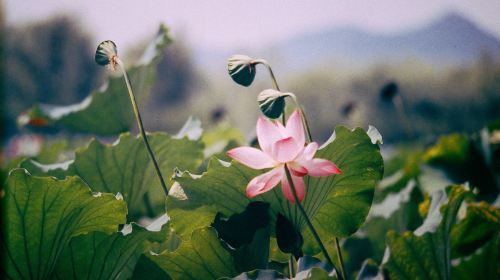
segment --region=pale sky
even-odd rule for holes
[[[500,0],[406,0],[306,0],[300,1],[286,0],[185,0],[169,1],[152,0],[148,1],[130,0],[8,0],[4,1],[7,25],[42,20],[54,15],[68,13],[77,17],[86,31],[93,35],[96,41],[111,39],[124,48],[133,46],[134,42],[154,33],[160,22],[166,23],[172,30],[174,35],[181,36],[196,48],[221,49],[229,49],[241,47],[250,48],[260,47],[310,31],[316,31],[337,26],[355,26],[371,31],[382,33],[400,32],[421,26],[449,11],[456,11],[471,19],[483,29],[500,38]]]

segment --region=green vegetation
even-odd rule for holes
[[[246,193],[249,183],[270,169],[253,169],[231,158],[228,150],[242,145],[255,153],[261,139],[248,141],[225,117],[226,109],[242,128],[250,122],[253,131],[259,106],[255,89],[264,85],[259,68],[252,68],[251,77],[236,77],[239,83],[250,87],[246,96],[239,92],[230,100],[217,99],[221,95],[203,96],[185,87],[179,90],[186,99],[172,103],[169,114],[180,113],[174,123],[189,113],[189,109],[206,101],[199,114],[222,105],[222,109],[212,116],[212,125],[202,128],[200,121],[190,118],[177,135],[154,131],[146,135],[169,190],[168,195],[163,192],[143,141],[132,133],[134,120],[125,85],[120,77],[110,76],[106,89],[85,92],[91,97],[75,96],[84,100],[79,106],[51,108],[36,104],[19,118],[24,130],[33,129],[43,134],[41,148],[31,154],[13,156],[0,166],[0,204],[1,208],[0,247],[4,258],[0,266],[0,277],[8,279],[229,279],[285,278],[306,279],[429,279],[498,279],[500,212],[500,125],[486,122],[497,117],[500,68],[484,57],[478,65],[441,74],[422,71],[419,77],[410,76],[405,69],[375,68],[371,74],[342,85],[329,78],[331,73],[310,73],[289,81],[297,97],[280,92],[275,76],[271,74],[275,90],[279,103],[259,107],[282,123],[268,123],[278,131],[291,132],[281,127],[293,108],[297,115],[294,132],[305,135],[283,135],[269,146],[275,154],[296,138],[305,138],[311,125],[314,136],[330,137],[313,156],[339,166],[341,170],[316,177],[305,167],[292,166],[298,155],[293,160],[273,161],[273,165],[288,171],[304,182],[305,199],[290,201],[277,186],[250,198]],[[174,78],[160,79],[161,67],[176,67],[162,64],[170,42],[166,28],[162,26],[142,57],[128,68],[133,88],[138,93],[140,105],[156,99],[149,94]],[[246,102],[254,105],[251,114],[243,110],[232,116]],[[341,126],[339,122],[365,127],[374,123],[379,129]],[[350,95],[330,94],[331,90],[339,91],[343,86]],[[464,110],[465,104],[480,96],[481,100]],[[286,177],[292,191],[296,192],[291,174]],[[54,97],[54,102],[64,104],[67,100]],[[298,115],[302,107],[296,100],[303,101],[304,115]],[[34,143],[19,143],[20,150]],[[45,101],[27,97],[25,102]],[[159,109],[170,97],[155,105]],[[354,105],[348,110],[342,107],[350,102]],[[186,73],[184,84],[193,77]],[[299,151],[306,153],[302,143]]]

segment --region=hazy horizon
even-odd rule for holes
[[[389,34],[405,32],[426,25],[448,13],[458,13],[472,21],[480,28],[500,39],[500,21],[495,13],[500,9],[500,1],[449,1],[443,0],[424,3],[385,0],[381,1],[334,1],[319,0],[306,2],[288,1],[283,6],[282,1],[271,1],[257,0],[249,4],[245,1],[210,1],[198,2],[190,0],[186,1],[162,1],[156,0],[143,3],[132,1],[88,1],[76,2],[60,0],[23,1],[5,0],[6,25],[24,24],[47,19],[56,15],[68,14],[76,17],[84,29],[97,41],[111,39],[124,48],[132,47],[136,42],[154,33],[159,23],[164,22],[171,28],[174,37],[180,37],[196,48],[213,49],[258,48],[291,38],[309,32],[347,26],[358,28],[375,33]],[[138,10],[142,10],[138,21],[129,20],[139,15]]]

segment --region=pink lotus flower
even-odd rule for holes
[[[260,117],[257,123],[257,136],[259,144],[262,150],[251,147],[241,147],[233,149],[227,152],[230,157],[253,169],[259,169],[274,168],[263,174],[252,179],[248,184],[246,190],[247,197],[251,198],[268,191],[273,188],[281,181],[282,190],[285,197],[291,202],[295,202],[285,171],[285,163],[288,167],[300,202],[304,199],[305,191],[305,187],[303,179],[304,175],[315,176],[328,176],[334,174],[340,174],[341,170],[331,161],[324,159],[313,158],[318,148],[317,142],[312,142],[305,146],[305,135],[301,120],[300,113],[296,110],[290,117],[285,127],[280,122],[272,122],[264,117]]]

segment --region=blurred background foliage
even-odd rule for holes
[[[5,97],[5,85],[4,87],[5,79],[5,29],[4,16],[3,5],[0,5],[0,145],[5,136],[5,125],[6,123],[5,118],[6,114]],[[1,164],[1,157],[0,162]]]
[[[311,69],[280,73],[285,66],[279,63],[275,70],[281,88],[295,93],[303,103],[311,121],[313,134],[318,139],[325,140],[335,124],[366,127],[370,124],[375,125],[383,135],[386,143],[419,139],[431,142],[437,134],[456,132],[471,132],[480,129],[484,124],[500,118],[500,64],[497,57],[485,50],[471,63],[438,68],[419,59],[407,59],[396,62],[377,63],[354,67],[332,64]],[[14,121],[20,113],[37,103],[66,105],[81,101],[94,89],[103,84],[105,72],[93,62],[94,44],[90,35],[83,30],[75,18],[67,16],[59,16],[49,20],[22,26],[8,27],[5,31],[4,58],[7,66],[4,79],[5,125],[7,136],[12,136],[18,132]],[[257,112],[256,94],[271,85],[264,71],[260,70],[252,88],[241,88],[230,83],[227,73],[214,72],[226,63],[221,59],[212,72],[207,66],[198,67],[198,62],[189,45],[181,38],[174,38],[174,43],[165,49],[163,58],[157,66],[158,78],[148,99],[141,105],[148,130],[177,130],[191,114],[208,124],[213,120],[227,117],[235,125],[250,135]],[[126,64],[131,65],[137,60],[148,38],[134,48],[120,51],[124,54]],[[383,92],[392,86],[392,93]]]
[[[300,93],[306,108],[315,108],[307,112],[318,122],[313,122],[313,131],[324,139],[328,134],[326,127],[331,126],[331,115],[336,122],[365,127],[369,124],[376,126],[381,132],[388,143],[417,138],[428,138],[438,134],[454,132],[470,132],[480,129],[483,125],[500,117],[500,63],[484,52],[473,64],[454,68],[438,70],[417,61],[409,61],[398,64],[378,64],[356,73],[333,73],[327,69],[301,75],[290,82],[292,92]],[[383,97],[383,88],[391,84],[395,85],[396,95],[401,95],[404,108],[401,116],[393,99]]]
[[[61,16],[31,25],[16,27],[10,27],[6,29],[6,35],[5,54],[7,67],[5,85],[7,112],[7,130],[9,135],[16,133],[15,120],[19,113],[36,103],[70,104],[78,102],[87,96],[93,88],[97,87],[102,80],[103,72],[93,61],[94,47],[89,35],[83,32],[76,21],[68,17]]]

